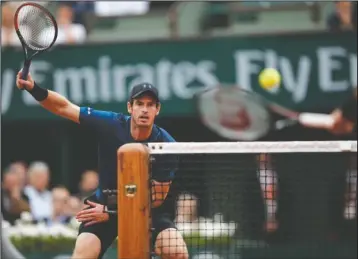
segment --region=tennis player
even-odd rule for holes
[[[117,236],[117,219],[104,211],[102,189],[117,189],[117,149],[127,143],[144,142],[174,142],[175,140],[163,129],[154,124],[155,117],[159,114],[161,106],[159,101],[158,90],[152,85],[148,83],[143,83],[135,86],[131,91],[127,106],[130,116],[119,113],[95,110],[88,107],[80,107],[74,104],[56,92],[42,88],[35,83],[30,74],[27,80],[21,80],[21,70],[17,76],[17,88],[26,90],[47,110],[57,115],[75,122],[86,128],[94,129],[97,133],[98,149],[98,166],[100,181],[99,188],[95,194],[86,199],[87,208],[78,213],[77,218],[81,223],[72,259],[101,258]],[[180,233],[175,227],[174,223],[159,209],[169,190],[174,174],[174,170],[158,170],[159,172],[153,171],[152,175],[155,192],[158,196],[158,200],[154,200],[153,204],[152,218],[154,231],[152,236],[155,253],[165,259],[185,259],[189,257],[186,245]]]

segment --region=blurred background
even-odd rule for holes
[[[226,141],[204,127],[196,116],[193,94],[204,87],[225,83],[237,84],[246,89],[258,92],[268,98],[295,110],[302,111],[330,113],[348,98],[357,85],[357,3],[346,1],[325,2],[307,1],[282,1],[278,2],[260,1],[213,1],[209,2],[157,1],[54,1],[41,3],[55,15],[59,26],[59,34],[56,44],[51,51],[40,56],[32,62],[31,71],[33,77],[40,85],[58,92],[80,106],[89,106],[98,109],[126,112],[126,102],[130,87],[140,82],[147,81],[158,87],[163,105],[157,124],[165,129],[179,141]],[[82,199],[94,190],[98,185],[96,144],[93,132],[81,130],[78,126],[55,116],[42,109],[27,92],[17,90],[15,86],[16,73],[22,67],[23,55],[20,43],[13,28],[13,14],[21,2],[2,1],[1,46],[1,125],[2,215],[9,225],[24,224],[32,221],[47,227],[55,224],[72,225],[70,230],[54,229],[54,233],[64,231],[70,245],[76,235],[76,223],[73,217],[82,207]],[[263,141],[306,140],[356,140],[356,131],[350,135],[336,136],[325,131],[307,129],[295,126],[267,136]],[[282,76],[282,88],[268,92],[258,86],[257,75],[266,67],[277,67]],[[35,250],[19,241],[17,246],[38,258]],[[274,173],[264,170],[270,183],[274,184]],[[266,197],[272,203],[275,196],[273,190]],[[208,205],[201,208],[201,214],[208,214]],[[356,173],[349,184],[353,186],[356,179]],[[44,254],[50,253],[52,249],[44,249]],[[355,196],[348,201],[356,202]]]

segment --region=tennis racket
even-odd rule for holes
[[[15,30],[23,48],[25,58],[24,65],[22,70],[21,79],[26,80],[28,75],[32,59],[41,53],[50,49],[56,41],[58,32],[58,27],[55,19],[51,13],[47,9],[40,5],[35,3],[24,3],[15,11],[14,22]]]
[[[199,115],[202,121],[207,127],[223,137],[234,140],[242,140],[251,141],[259,139],[263,137],[273,130],[280,130],[296,124],[300,124],[306,127],[328,129],[333,125],[333,120],[329,115],[313,113],[301,113],[293,111],[277,104],[269,101],[256,93],[247,91],[235,86],[221,86],[202,91],[196,94],[196,102]],[[272,117],[273,112],[286,118],[275,122]]]

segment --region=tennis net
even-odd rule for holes
[[[273,258],[357,258],[356,212],[357,204],[356,192],[357,178],[357,143],[352,141],[328,141],[326,142],[226,142],[204,143],[149,143],[151,190],[152,204],[155,199],[162,199],[162,203],[152,208],[152,250],[178,256],[168,258],[186,258],[179,235],[162,236],[157,234],[166,227],[167,219],[172,220],[184,239],[190,258],[196,259]],[[158,189],[153,189],[153,180],[163,182],[162,175],[167,175],[177,168],[169,192],[158,196]]]

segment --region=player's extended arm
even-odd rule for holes
[[[61,95],[53,91],[41,88],[36,85],[30,74],[28,76],[28,80],[21,80],[21,72],[19,72],[17,76],[16,84],[19,89],[25,88],[41,105],[43,107],[47,110],[57,115],[62,117],[73,121],[79,124],[80,107],[72,103],[67,99]]]
[[[67,99],[61,95],[55,92],[49,90],[49,92],[48,96],[44,101],[40,102],[41,106],[53,113],[62,117],[73,121],[77,123],[79,123],[80,110],[80,107],[72,103]]]

